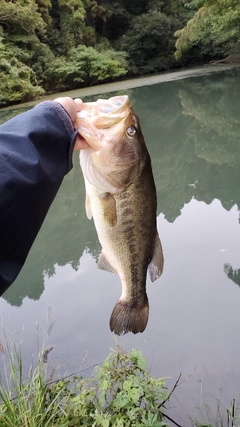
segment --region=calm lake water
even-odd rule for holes
[[[24,363],[26,371],[48,332],[47,345],[55,345],[49,356],[50,366],[60,365],[60,374],[81,369],[85,357],[84,368],[104,360],[117,343],[127,350],[138,348],[147,358],[152,375],[168,377],[167,382],[170,389],[182,372],[182,380],[171,400],[168,414],[180,424],[186,426],[192,425],[189,417],[208,420],[203,406],[208,403],[214,416],[219,398],[224,416],[232,398],[240,402],[240,212],[240,71],[233,70],[152,85],[123,91],[130,96],[133,107],[140,117],[143,132],[151,156],[158,197],[158,229],[165,257],[165,267],[162,277],[152,284],[148,278],[147,287],[150,306],[150,318],[146,331],[135,336],[131,334],[116,338],[109,330],[108,322],[112,309],[122,291],[119,276],[98,270],[96,263],[100,249],[93,222],[86,219],[84,203],[84,185],[77,154],[74,154],[74,168],[66,177],[30,253],[20,276],[0,300],[0,311],[5,329],[12,332],[18,341],[22,335]],[[23,110],[19,109],[0,112],[1,122]],[[124,93],[120,91],[100,96],[107,97]],[[94,101],[99,95],[83,98]]]

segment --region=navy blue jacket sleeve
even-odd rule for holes
[[[48,101],[39,104],[32,109],[13,118],[0,126],[0,294],[2,294],[15,279],[19,273],[25,261],[33,242],[56,195],[64,176],[72,167],[72,153],[76,136],[70,117],[64,108],[58,103],[54,101]]]

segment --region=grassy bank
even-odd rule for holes
[[[133,350],[127,353],[123,352],[119,347],[107,357],[103,365],[95,369],[91,378],[83,378],[77,376],[56,380],[57,372],[51,370],[48,364],[48,354],[51,349],[43,350],[39,355],[38,362],[36,367],[31,366],[25,378],[23,371],[23,363],[21,351],[14,343],[9,344],[1,343],[0,348],[3,364],[3,372],[0,383],[0,427],[74,427],[79,426],[126,427],[130,426],[143,427],[161,427],[166,426],[165,417],[162,411],[171,394],[168,393],[164,379],[156,379],[151,377],[148,372],[146,360],[138,350]]]
[[[126,353],[118,346],[107,358],[104,363],[95,368],[90,379],[75,375],[69,375],[64,378],[58,378],[56,369],[51,368],[48,362],[48,356],[53,347],[46,347],[39,353],[37,367],[30,366],[27,376],[23,371],[23,362],[21,350],[13,341],[9,344],[6,339],[4,343],[0,341],[0,350],[2,362],[0,376],[0,427],[76,427],[80,426],[97,427],[163,427],[172,426],[185,427],[169,417],[165,404],[170,401],[173,393],[179,384],[181,374],[170,392],[166,389],[165,378],[154,378],[150,376],[146,360],[138,349]],[[215,416],[208,405],[204,405],[201,422],[196,419],[188,419],[186,424],[195,427],[236,427],[240,426],[239,410],[234,398],[228,409],[222,410],[221,402],[217,401],[217,408]]]

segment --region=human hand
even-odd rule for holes
[[[72,98],[68,97],[59,97],[61,98],[57,98],[54,100],[62,105],[68,113],[73,123],[74,128],[76,129],[75,124],[75,123],[77,116],[77,112],[81,111],[83,103],[81,99],[77,99],[73,100]],[[74,146],[74,150],[79,150],[89,148],[89,146],[83,137],[78,133],[76,137],[75,145]]]

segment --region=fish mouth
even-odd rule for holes
[[[93,102],[83,103],[83,108],[80,112],[76,113],[79,118],[87,118],[102,115],[107,115],[115,113],[115,114],[119,114],[129,101],[129,99],[127,95],[121,95],[123,96],[118,96],[112,97],[108,99],[99,99],[95,102]]]
[[[97,151],[101,149],[106,142],[110,142],[113,135],[117,135],[122,127],[122,123],[130,113],[130,101],[127,95],[110,97],[109,99],[99,99],[95,102],[83,103],[83,107],[81,111],[77,113],[77,118],[76,123],[79,134],[83,137],[90,147]]]

